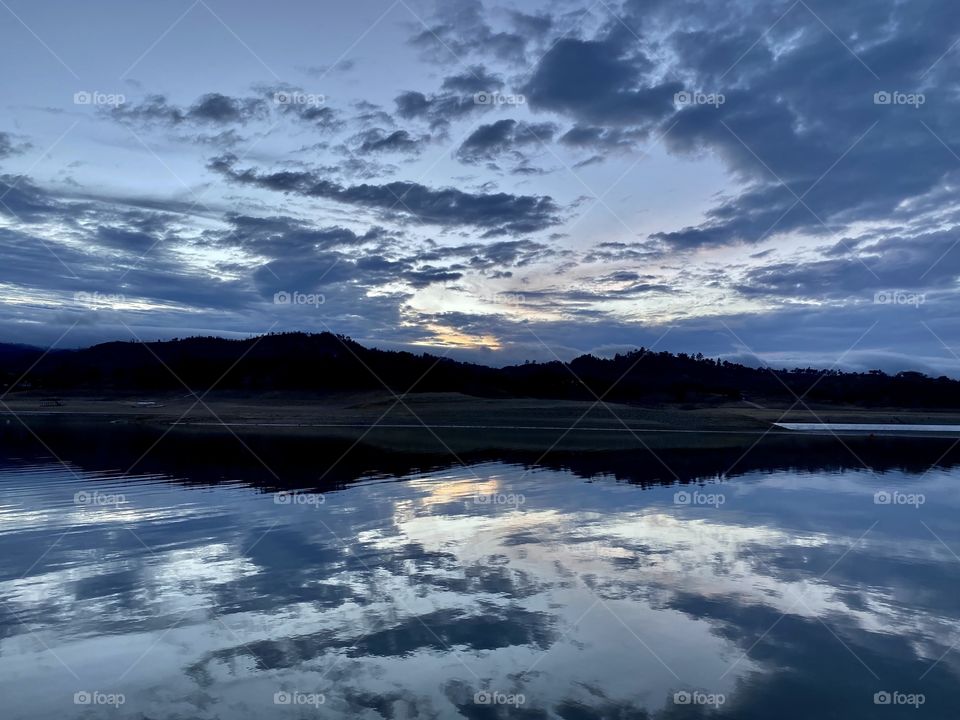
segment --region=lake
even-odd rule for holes
[[[135,452],[109,432],[56,449],[27,447],[21,436],[0,445],[0,689],[4,718],[845,718],[955,718],[960,668],[960,468],[941,461],[941,445],[925,460],[897,461],[905,446],[872,446],[764,456],[734,471],[729,461],[743,451],[709,456],[691,470],[689,453],[677,455],[679,484],[650,453],[538,462],[491,456],[459,463],[355,461],[347,473],[319,483],[340,454],[313,444],[313,454],[248,457],[233,437],[208,448],[204,461],[172,445],[127,473]]]
[[[960,435],[960,425],[950,424],[919,424],[897,423],[840,423],[802,422],[800,423],[776,423],[776,426],[784,429],[805,432],[832,433],[874,433],[878,434],[919,433],[950,434],[955,436]]]

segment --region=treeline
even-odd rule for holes
[[[70,391],[125,392],[203,391],[214,385],[221,390],[256,392],[299,390],[326,392],[389,389],[395,392],[456,392],[489,397],[524,397],[592,400],[596,395],[612,401],[646,403],[675,402],[695,403],[804,397],[805,402],[902,407],[960,407],[960,381],[913,372],[891,375],[878,371],[854,373],[807,368],[770,370],[694,355],[647,351],[643,348],[607,359],[584,355],[568,363],[550,362],[495,368],[424,354],[367,348],[346,337],[329,334],[282,333],[241,340],[201,337],[149,343],[113,342],[78,350],[57,350],[44,354],[40,349],[14,345],[0,345],[0,376],[4,392],[39,391],[53,394]]]

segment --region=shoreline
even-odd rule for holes
[[[728,447],[748,446],[764,437],[785,438],[960,437],[960,431],[937,432],[935,426],[960,425],[960,411],[892,408],[814,407],[807,409],[766,406],[754,400],[708,406],[686,405],[645,406],[581,401],[520,398],[492,399],[452,393],[421,393],[398,398],[385,392],[345,394],[235,393],[140,395],[51,395],[32,392],[19,392],[0,401],[0,428],[18,423],[79,429],[83,426],[140,427],[174,433],[290,436],[347,441],[393,451],[437,453],[503,449],[508,450],[601,452],[634,449]],[[802,430],[784,429],[776,423],[807,423],[884,424],[884,428]],[[931,425],[931,431],[911,429],[916,425]]]

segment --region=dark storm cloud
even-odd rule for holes
[[[443,64],[458,63],[473,54],[493,55],[499,61],[515,64],[523,64],[526,58],[527,38],[521,33],[495,29],[488,23],[482,2],[478,0],[461,0],[455,4],[439,3],[436,18],[424,29],[418,29],[417,33],[410,41],[412,45],[421,49],[427,59]]]
[[[823,258],[804,262],[774,263],[748,270],[741,282],[734,286],[744,295],[760,295],[778,298],[867,298],[877,292],[891,290],[902,291],[926,289],[932,291],[952,290],[960,273],[960,252],[953,252],[960,247],[960,232],[953,230],[930,232],[908,237],[898,236],[885,238],[862,249],[841,243]]]
[[[463,73],[446,77],[442,84],[442,89],[451,92],[470,94],[498,90],[504,86],[503,80],[499,76],[489,73],[483,65],[477,65],[469,68]]]
[[[264,174],[253,169],[239,170],[235,168],[236,159],[229,155],[211,160],[210,168],[235,183],[312,198],[320,198],[362,207],[400,217],[419,224],[433,224],[452,227],[467,226],[483,229],[490,236],[510,233],[523,234],[545,229],[559,222],[559,209],[550,197],[517,195],[505,193],[482,194],[465,192],[454,188],[433,189],[414,182],[394,182],[383,184],[342,185],[326,179],[313,172],[284,171]]]
[[[301,257],[319,252],[342,251],[354,251],[362,245],[384,242],[389,236],[384,229],[375,227],[362,234],[341,226],[316,227],[298,219],[283,216],[261,217],[234,214],[226,217],[231,229],[227,232],[211,231],[204,234],[204,242],[214,247],[229,248],[240,248],[258,255],[276,259],[287,257]]]
[[[715,151],[748,188],[709,211],[706,223],[656,236],[671,247],[684,248],[710,244],[755,242],[770,233],[794,230],[823,233],[859,220],[884,219],[902,200],[920,198],[952,180],[960,164],[949,148],[960,146],[960,131],[952,120],[960,109],[960,97],[945,84],[956,60],[945,54],[960,32],[960,9],[953,3],[937,0],[917,5],[884,0],[869,7],[814,2],[791,9],[788,2],[769,4],[729,3],[730,16],[709,18],[675,31],[669,39],[678,61],[677,73],[694,78],[693,88],[727,93],[722,107],[692,106],[683,108],[665,139],[671,151],[687,154]],[[923,93],[923,101],[914,104],[874,103],[877,92]],[[763,37],[763,30],[785,12],[784,21]]]
[[[190,109],[187,114],[188,119],[216,124],[235,123],[243,123],[251,119],[262,118],[267,114],[263,101],[255,99],[240,100],[216,93],[212,93],[202,97]]]
[[[419,288],[427,287],[432,284],[449,282],[458,280],[463,277],[463,273],[435,268],[427,267],[416,271],[410,271],[403,276],[412,287]]]
[[[566,255],[567,251],[558,250],[548,245],[530,240],[511,240],[489,243],[471,243],[453,246],[440,246],[435,243],[430,243],[430,247],[417,253],[414,257],[417,262],[430,263],[441,261],[460,260],[467,266],[475,270],[488,271],[497,268],[529,266],[537,262]]]
[[[424,93],[413,91],[406,91],[397,96],[396,101],[397,111],[401,118],[411,119],[423,117],[427,116],[431,107],[431,102]]]
[[[420,120],[428,123],[431,129],[445,129],[452,123],[475,113],[490,111],[492,105],[478,102],[473,94],[460,94],[445,92],[429,95],[416,91],[405,91],[395,98],[397,113],[401,118],[409,120]]]
[[[960,109],[960,95],[948,85],[957,60],[950,50],[960,32],[960,8],[947,0],[909,3],[881,0],[869,7],[815,0],[808,3],[736,1],[716,3],[627,1],[592,37],[557,36],[521,88],[534,111],[549,111],[574,119],[577,124],[560,139],[563,144],[592,152],[577,165],[593,163],[646,137],[662,134],[671,153],[692,156],[711,154],[721,159],[745,188],[708,211],[705,223],[681,229],[666,229],[654,236],[667,250],[756,241],[770,234],[798,230],[808,233],[832,233],[854,221],[881,219],[907,198],[915,205],[957,177],[960,131],[953,120]],[[491,24],[474,3],[460,20],[448,15],[443,30],[456,38]],[[399,111],[410,116],[440,117],[435,97],[411,93],[398,99]],[[924,93],[923,105],[874,104],[877,92]],[[725,102],[719,106],[675,103],[677,92],[723,93]],[[551,23],[515,16],[514,21],[549,33]],[[463,49],[497,60],[497,51],[464,43]],[[448,117],[461,116],[466,108],[457,104],[448,107]]]
[[[0,175],[0,215],[24,222],[36,222],[46,219],[51,213],[55,213],[59,207],[58,202],[46,192],[32,183],[29,179],[23,176]]]
[[[300,87],[287,84],[257,85],[255,89],[261,93],[276,114],[294,120],[318,130],[329,133],[341,129],[345,124],[342,113],[331,106],[324,94],[310,91]]]
[[[360,134],[356,139],[358,143],[356,151],[363,154],[387,152],[418,153],[426,140],[422,138],[414,138],[407,130],[397,130],[388,132],[380,128],[374,128]]]
[[[95,239],[98,245],[137,252],[145,252],[154,246],[159,239],[150,233],[122,228],[114,227],[99,227],[96,232]]]
[[[536,15],[513,10],[509,13],[514,26],[520,34],[540,38],[544,37],[553,28],[553,20],[549,15],[537,14]]]
[[[15,140],[13,136],[9,133],[0,131],[0,160],[20,153],[26,150],[30,144],[21,143]]]
[[[256,97],[233,97],[215,92],[205,94],[188,106],[181,106],[171,103],[164,95],[150,95],[138,103],[130,102],[119,105],[107,111],[115,120],[147,126],[159,125],[174,128],[184,126],[226,128],[260,121],[265,123],[275,117],[284,117],[326,132],[338,130],[345,125],[340,112],[327,105],[326,97],[321,94],[305,92],[302,88],[287,84],[255,85]],[[200,136],[197,141],[209,144],[234,144],[239,138],[227,128],[220,136]]]
[[[351,122],[360,124],[364,126],[375,125],[380,125],[395,126],[396,123],[392,115],[385,110],[379,105],[366,101],[359,101],[352,104],[357,113],[352,119]]]
[[[569,115],[589,124],[644,126],[660,121],[674,112],[674,95],[684,88],[679,82],[649,83],[644,80],[644,72],[650,69],[650,61],[642,55],[625,56],[621,43],[612,39],[586,40],[569,38],[558,41],[539,62],[532,76],[522,90],[534,110],[548,110]]]
[[[551,141],[558,129],[553,123],[528,123],[510,119],[503,119],[490,124],[482,125],[464,140],[457,152],[457,156],[462,162],[475,163],[485,160],[493,160],[502,155],[510,155],[517,159],[522,159],[523,155],[519,153],[518,148],[527,145],[540,145]]]
[[[281,106],[281,111],[321,130],[332,131],[342,128],[345,124],[336,110],[331,107],[305,104],[289,104]]]
[[[193,105],[185,108],[170,104],[164,95],[151,95],[139,104],[121,104],[111,110],[112,115],[117,119],[145,123],[159,123],[173,125],[188,123],[220,125],[241,124],[268,117],[270,108],[265,100],[258,98],[234,98],[218,93],[209,93],[199,98]]]

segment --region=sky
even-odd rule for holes
[[[0,341],[72,348],[114,339],[151,340],[203,334],[236,337],[293,330],[343,333],[366,345],[429,352],[496,365],[650,348],[773,365],[920,371],[959,377],[960,165],[960,6],[952,0],[564,0],[503,3],[492,0],[355,0],[351,2],[168,0],[161,2],[0,0],[0,58],[5,66],[0,123]]]

